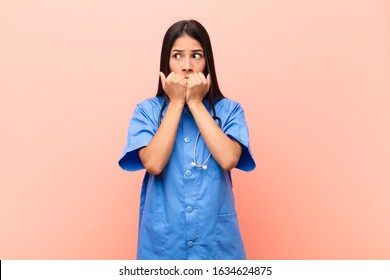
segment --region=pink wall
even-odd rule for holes
[[[135,257],[139,193],[143,172],[125,173],[116,164],[125,143],[128,122],[136,103],[156,93],[161,42],[166,29],[179,19],[196,18],[206,26],[212,39],[219,82],[225,95],[243,104],[250,127],[252,148],[259,167],[252,173],[234,171],[236,201],[243,235],[249,259],[390,259],[390,253],[390,12],[390,1],[308,1],[174,1],[97,1],[5,0],[0,3],[0,171],[0,259],[127,259]]]

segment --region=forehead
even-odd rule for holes
[[[199,49],[203,50],[202,46],[201,46],[200,42],[193,38],[187,35],[183,35],[175,40],[172,46],[172,48],[171,50],[177,49],[182,50],[190,50]]]

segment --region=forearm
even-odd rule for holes
[[[152,139],[146,147],[140,149],[139,154],[141,160],[146,170],[154,175],[158,175],[165,167],[171,155],[175,140],[178,127],[184,104],[180,102],[171,102],[168,106],[166,113],[156,133]]]
[[[230,138],[223,132],[204,106],[202,102],[196,102],[188,104],[189,107],[201,134],[207,146],[211,153],[214,158],[224,170],[230,170],[234,168],[237,164],[241,155],[242,149],[240,143]]]

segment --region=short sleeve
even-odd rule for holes
[[[147,146],[153,137],[157,129],[157,120],[153,119],[154,112],[152,104],[138,104],[136,107],[130,122],[128,130],[127,141],[125,148],[118,163],[121,168],[127,171],[135,171],[143,169],[144,167],[139,156],[138,152],[140,148]]]
[[[237,140],[241,144],[242,148],[242,153],[236,168],[245,171],[250,171],[255,169],[256,165],[252,155],[251,148],[250,150],[249,132],[245,117],[243,108],[241,107],[239,103],[231,101],[228,111],[228,116],[222,127],[222,129],[226,135],[233,139]]]

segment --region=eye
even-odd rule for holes
[[[174,55],[173,53],[173,58],[178,60],[183,57],[182,56],[180,53],[179,53],[175,53]]]
[[[199,53],[194,53],[193,56],[194,59],[198,59],[197,60],[202,58],[202,55]]]

